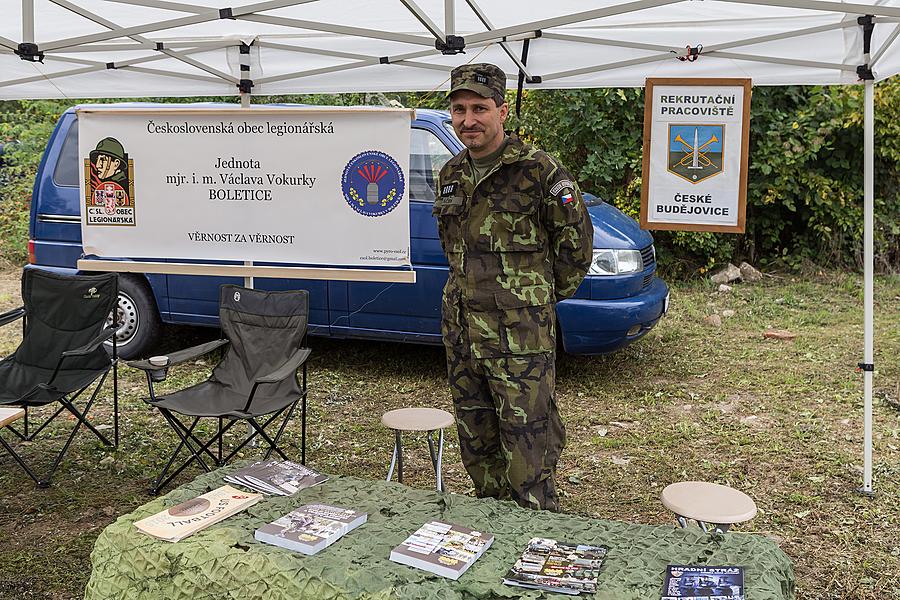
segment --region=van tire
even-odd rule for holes
[[[159,338],[162,327],[156,302],[147,284],[142,278],[132,275],[119,275],[118,281],[119,293],[115,312],[119,328],[116,334],[116,348],[118,357],[125,359],[135,358],[150,350]],[[112,326],[112,313],[107,321],[107,326]],[[112,346],[111,341],[108,346]]]

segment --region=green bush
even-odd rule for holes
[[[746,231],[745,235],[658,231],[654,233],[662,267],[682,273],[702,272],[728,261],[746,260],[772,267],[799,268],[808,263],[825,266],[859,268],[862,263],[863,219],[863,87],[790,87],[756,87],[752,96],[749,176]],[[636,218],[639,213],[641,184],[643,113],[643,90],[602,89],[526,92],[527,113],[516,124],[541,147],[560,156],[584,187]],[[876,263],[883,271],[900,268],[900,176],[900,81],[896,79],[876,85]]]
[[[751,138],[746,231],[745,235],[654,231],[661,267],[672,274],[702,273],[729,261],[745,260],[773,268],[801,268],[808,264],[832,267],[860,268],[862,263],[863,217],[863,159],[862,86],[802,87],[754,87],[751,111]],[[525,91],[522,119],[512,117],[509,125],[543,148],[560,156],[584,187],[637,219],[640,206],[643,124],[643,89],[599,89],[591,90]],[[8,142],[0,168],[0,259],[19,264],[25,262],[30,194],[42,151],[59,115],[75,101],[0,101],[0,141]],[[899,78],[876,85],[876,266],[883,271],[900,270],[900,82]],[[443,92],[427,94],[353,94],[254,98],[254,102],[291,102],[340,105],[379,104],[395,101],[407,106],[447,107]],[[198,100],[234,102],[234,99],[207,98]],[[164,102],[181,102],[185,99],[152,99]]]

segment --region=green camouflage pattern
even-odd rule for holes
[[[555,362],[552,355],[528,355],[476,360],[461,345],[448,352],[448,376],[456,414],[462,461],[473,481],[476,495],[511,500],[526,508],[559,511],[559,501],[554,479],[556,465],[565,442],[565,428],[557,410],[554,393],[555,377]]]
[[[451,70],[451,87],[448,97],[460,90],[468,90],[486,98],[498,97],[503,99],[506,86],[506,74],[497,66],[487,63],[464,64]]]
[[[479,496],[510,499],[528,508],[558,510],[559,503],[554,481],[556,464],[565,442],[565,429],[555,403],[556,302],[574,294],[587,272],[592,256],[592,226],[585,204],[571,175],[552,157],[513,137],[508,139],[498,162],[477,182],[466,149],[448,162],[441,171],[439,193],[432,210],[438,219],[439,235],[450,266],[442,304],[442,334],[447,353],[448,375],[455,409],[462,459]]]
[[[447,308],[457,304],[466,311],[468,324],[467,337],[476,358],[545,353],[555,350],[555,302],[572,296],[584,278],[592,257],[592,224],[574,178],[551,156],[511,136],[496,166],[476,185],[467,149],[449,161],[440,172],[438,195],[432,210],[438,219],[439,236],[450,266],[448,281],[444,290],[444,322],[451,330],[444,344],[452,344],[461,324]]]

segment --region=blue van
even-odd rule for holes
[[[411,284],[255,278],[254,286],[264,290],[307,289],[310,294],[310,334],[320,336],[440,344],[440,299],[448,268],[438,239],[436,221],[432,214],[437,174],[444,163],[463,148],[451,126],[448,112],[418,109],[411,130],[410,187],[411,257],[418,282]],[[668,309],[668,287],[655,275],[656,263],[652,235],[640,229],[636,221],[592,195],[585,195],[594,227],[594,259],[591,270],[574,297],[557,305],[561,347],[572,354],[600,354],[617,350],[645,335]],[[78,139],[75,107],[61,115],[40,164],[33,191],[29,233],[29,267],[67,273],[77,272],[76,262],[82,255],[80,221]],[[123,274],[120,278],[120,293],[116,317],[119,328],[117,338],[119,354],[126,359],[147,353],[160,335],[163,323],[218,326],[217,290],[222,283],[243,283],[243,278],[149,274]],[[150,105],[162,109],[173,105]],[[124,260],[128,257],[101,257]]]

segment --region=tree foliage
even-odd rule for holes
[[[660,231],[654,233],[661,265],[671,272],[687,274],[706,271],[728,261],[748,260],[752,263],[797,269],[807,265],[859,268],[862,263],[863,217],[863,86],[827,87],[754,87],[751,108],[750,156],[746,231],[745,235]],[[640,207],[644,92],[639,89],[525,91],[522,117],[511,116],[510,126],[561,159],[577,177],[583,189],[596,194],[637,219]],[[41,155],[58,117],[73,101],[0,101],[0,143],[5,143],[0,163],[0,258],[19,264],[25,261],[30,193]],[[900,263],[900,79],[895,79],[876,85],[876,179],[875,196],[876,264],[882,270],[898,270]],[[443,91],[431,93],[367,93],[254,98],[254,102],[325,104],[341,106],[383,104],[437,108],[447,107]],[[234,98],[204,98],[199,100],[234,102]],[[160,102],[184,102],[184,99],[149,99]],[[510,106],[516,102],[511,92]]]

